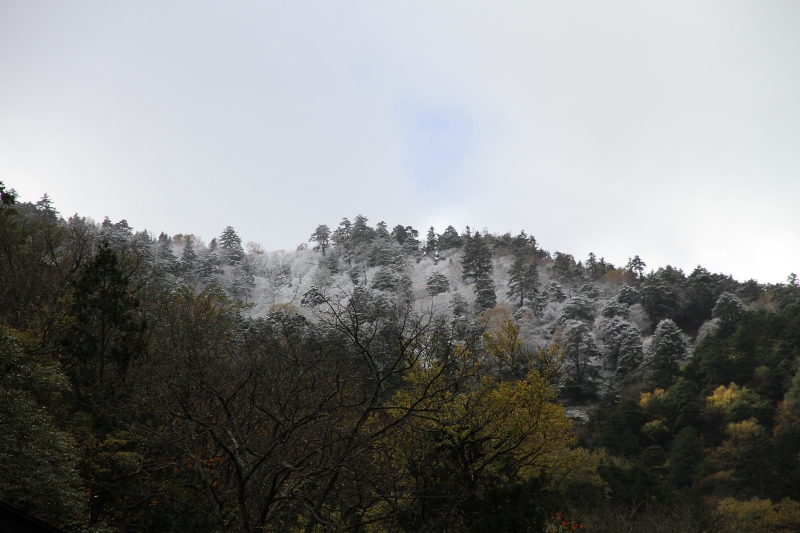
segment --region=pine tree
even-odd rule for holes
[[[194,247],[194,237],[191,235],[187,235],[184,240],[184,247],[181,259],[180,269],[184,277],[189,278],[194,278],[197,272],[199,265],[199,259]]]
[[[197,272],[197,276],[207,285],[213,283],[216,279],[218,275],[222,274],[222,270],[220,267],[220,261],[217,248],[217,243],[216,239],[212,239],[207,250],[205,250],[199,258]]]
[[[617,297],[617,302],[628,305],[632,305],[640,302],[641,296],[637,289],[626,284],[623,284],[621,288]]]
[[[496,307],[496,295],[493,281],[487,273],[477,279],[475,286],[476,298],[476,303],[475,303],[478,313]]]
[[[175,275],[179,272],[179,262],[173,250],[173,241],[167,234],[162,232],[159,236],[158,240],[157,263],[160,271]]]
[[[485,239],[480,232],[476,232],[473,236],[466,235],[465,240],[464,252],[462,259],[462,277],[464,281],[471,279],[476,282],[479,278],[491,276],[493,270],[492,253]]]
[[[633,258],[629,258],[626,269],[638,279],[641,280],[644,278],[644,272],[646,264],[637,254]]]
[[[316,242],[317,244],[314,248],[314,250],[321,250],[323,256],[327,255],[326,254],[326,250],[328,246],[331,236],[331,232],[327,225],[319,225],[309,238],[309,242]]]
[[[114,380],[124,375],[131,359],[144,352],[145,348],[144,334],[145,324],[138,319],[136,311],[139,305],[139,300],[129,294],[129,281],[120,268],[117,255],[104,241],[93,259],[86,264],[75,284],[72,308],[74,323],[68,331],[63,342],[71,372],[84,391],[103,386],[108,370],[113,370]]]
[[[681,331],[671,319],[664,319],[658,325],[654,333],[649,350],[649,380],[652,387],[667,389],[671,385],[679,370],[679,363],[686,355],[688,346]]]
[[[425,247],[425,254],[436,261],[438,260],[438,254],[437,237],[433,226],[431,226],[427,233]]]
[[[441,273],[435,272],[428,278],[427,283],[427,291],[430,296],[435,296],[442,293],[449,291],[449,282],[446,276],[442,275]]]
[[[571,321],[566,324],[563,336],[563,347],[566,353],[565,362],[566,379],[565,392],[569,396],[577,399],[591,397],[596,391],[597,370],[590,363],[590,359],[599,354],[594,338],[588,325],[578,321]]]
[[[450,224],[441,235],[437,237],[438,250],[442,251],[450,249],[459,248],[463,245],[463,240],[456,229]]]
[[[620,343],[617,360],[616,372],[619,377],[624,378],[641,366],[644,357],[642,341],[638,331],[630,329],[624,333]]]
[[[519,307],[524,306],[526,298],[532,302],[536,301],[539,291],[539,281],[538,268],[532,257],[527,253],[521,251],[516,254],[509,272],[508,293],[508,297],[514,299],[519,298]]]
[[[244,259],[245,255],[241,239],[232,226],[227,226],[223,231],[219,239],[219,245],[229,265],[239,264]]]

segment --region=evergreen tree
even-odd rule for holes
[[[425,247],[425,254],[436,261],[438,257],[437,237],[433,226],[431,226],[427,233]]]
[[[638,279],[640,280],[644,279],[644,272],[646,264],[637,254],[633,258],[629,258],[626,269]]]
[[[352,230],[352,224],[347,218],[343,218],[338,227],[332,234],[331,239],[333,243],[337,248],[341,248],[341,252],[345,253],[351,248],[350,241]]]
[[[553,258],[553,264],[551,268],[552,274],[565,281],[572,281],[575,275],[576,269],[576,264],[573,255],[563,253],[556,251]]]
[[[437,238],[438,250],[441,251],[462,247],[463,240],[456,229],[450,224],[441,235]]]
[[[129,278],[123,274],[116,254],[104,241],[93,259],[86,264],[75,284],[72,308],[74,323],[65,336],[63,346],[67,354],[67,364],[85,396],[91,390],[100,389],[99,393],[107,393],[108,389],[102,390],[107,378],[114,380],[123,378],[131,359],[145,351],[144,333],[145,325],[135,314],[140,302],[129,293]],[[113,372],[110,377],[106,370]]]
[[[598,377],[598,372],[590,363],[590,359],[600,354],[588,324],[578,321],[570,321],[565,326],[565,332],[563,336],[563,346],[565,353],[565,370],[566,374],[565,393],[572,398],[580,399],[594,396],[596,389],[596,381]]]
[[[317,243],[313,250],[320,250],[325,257],[327,248],[331,237],[331,232],[327,225],[319,225],[309,238],[309,242],[315,242]]]
[[[600,266],[595,254],[592,252],[590,252],[585,265],[587,271],[591,280],[596,280],[600,278],[604,273],[601,272]]]
[[[493,281],[487,273],[478,278],[475,285],[476,299],[476,307],[479,312],[494,308],[496,305],[496,295]]]
[[[475,282],[482,277],[490,277],[493,271],[492,253],[485,239],[480,232],[476,232],[473,236],[466,235],[464,250],[462,260],[462,277],[464,281],[471,279]]]
[[[428,278],[427,283],[427,291],[430,296],[435,296],[442,293],[449,291],[449,282],[446,276],[442,275],[441,273],[435,272]]]
[[[668,478],[669,483],[675,487],[680,488],[692,485],[697,467],[703,459],[703,448],[702,443],[696,430],[691,427],[685,427],[677,435],[672,445],[670,452],[670,472]]]
[[[162,232],[159,236],[158,240],[157,263],[160,271],[175,275],[180,271],[180,266],[177,258],[173,250],[173,242],[169,235]]]
[[[554,281],[550,281],[547,285],[545,291],[551,301],[562,302],[567,299],[567,295],[564,292],[562,286],[558,283]]]
[[[665,319],[659,323],[654,333],[649,350],[649,380],[652,387],[667,389],[671,385],[679,370],[679,363],[686,355],[688,346],[683,334],[673,320]]]
[[[514,299],[518,298],[520,307],[524,306],[526,298],[531,302],[535,302],[538,296],[539,290],[539,281],[538,268],[532,257],[528,254],[522,251],[516,254],[509,272],[508,293],[508,297]]]
[[[359,214],[354,220],[350,234],[350,245],[353,250],[362,245],[370,244],[375,237],[375,230],[367,224],[368,218]]]
[[[199,259],[194,247],[194,237],[191,235],[187,235],[184,239],[184,247],[181,259],[180,269],[185,278],[194,278],[197,272],[199,265]]]
[[[618,376],[624,378],[642,365],[644,357],[642,341],[638,331],[630,329],[624,333],[619,346],[616,370]]]
[[[218,248],[216,239],[212,239],[207,250],[204,251],[200,256],[198,261],[197,276],[207,285],[215,281],[217,277],[222,274],[222,270],[220,266],[220,261],[218,253]]]
[[[639,292],[637,289],[626,284],[623,284],[618,294],[617,299],[618,302],[627,305],[632,305],[640,302],[641,297]]]
[[[234,265],[239,263],[244,259],[245,255],[241,239],[232,226],[227,226],[223,231],[219,239],[219,245],[226,260],[229,265]]]

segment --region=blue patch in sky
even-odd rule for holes
[[[445,106],[412,104],[403,106],[400,111],[405,124],[409,169],[414,183],[422,192],[443,193],[451,193],[464,171],[469,157],[473,149],[473,125],[469,114],[462,108],[455,106]]]

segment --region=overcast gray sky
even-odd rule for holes
[[[800,2],[445,2],[49,2],[0,0],[0,178],[31,201],[48,192],[62,214],[127,220],[135,229],[198,234],[207,241],[228,225],[268,249],[295,248],[322,222],[334,227],[342,217],[362,213],[371,220],[441,230],[448,224],[534,234],[544,247],[584,258],[591,250],[618,264],[637,253],[652,267],[669,263],[690,271],[698,264],[737,276],[775,282],[800,269]]]

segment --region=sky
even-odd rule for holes
[[[534,235],[546,250],[570,253],[583,260],[591,251],[618,265],[637,254],[652,268],[672,264],[689,272],[698,265],[739,278],[778,283],[800,268],[800,1],[608,2],[388,2],[0,1],[0,179],[30,202],[48,194],[61,214],[126,220],[138,231],[197,234],[207,242],[231,224],[245,241],[260,242],[265,249],[295,249],[320,223],[335,227],[343,217],[367,216],[372,223],[412,225],[424,235],[431,224],[440,233],[448,225]]]

